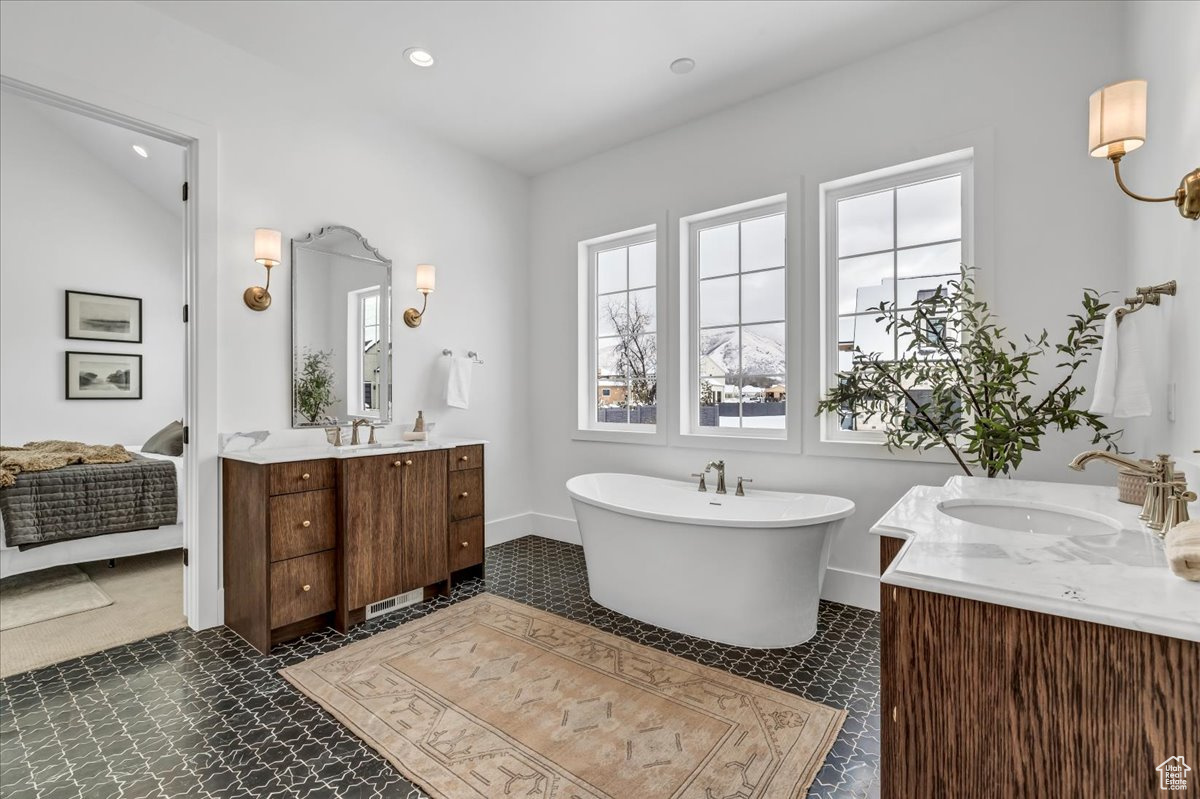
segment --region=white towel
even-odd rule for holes
[[[453,357],[450,362],[448,373],[446,391],[446,402],[448,406],[465,409],[469,408],[469,399],[471,384],[473,361],[470,357]]]
[[[1090,409],[1092,413],[1119,418],[1145,417],[1151,414],[1150,398],[1146,383],[1136,326],[1137,322],[1133,315],[1127,315],[1118,326],[1116,309],[1112,309],[1105,319],[1094,398]]]

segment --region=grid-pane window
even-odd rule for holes
[[[657,317],[657,242],[650,234],[608,241],[591,247],[589,252],[591,287],[591,330],[592,418],[597,428],[619,426],[653,430],[657,421],[658,398],[657,393],[658,322]]]
[[[910,317],[916,305],[958,278],[967,244],[965,208],[971,179],[969,154],[931,165],[926,162],[892,170],[883,178],[867,176],[860,182],[848,181],[822,194],[827,220],[823,250],[826,254],[826,318],[831,320],[825,331],[827,386],[855,367],[856,353],[883,358],[937,357],[937,352],[911,349],[895,320]],[[842,432],[881,430],[878,421],[845,407],[830,423]],[[946,332],[946,320],[928,320],[926,332],[935,340]]]
[[[376,290],[360,295],[360,367],[362,399],[362,411],[378,413],[380,397],[380,315],[380,292]]]
[[[784,436],[786,429],[787,389],[786,302],[786,212],[782,202],[773,201],[728,214],[715,213],[690,223],[690,273],[694,294],[695,317],[691,336],[695,354],[694,369],[689,378],[694,387],[691,432],[735,434],[741,432]]]

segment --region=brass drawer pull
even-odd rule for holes
[[[393,467],[399,467],[403,464],[402,463],[401,461],[395,461],[393,465],[395,466]]]
[[[469,461],[469,457],[468,455],[464,455],[460,457],[460,461],[465,462]]]
[[[312,525],[310,520],[304,520],[302,523],[302,527],[304,528],[308,528]]]
[[[461,498],[466,498],[469,496],[469,492],[463,491],[460,495]]]
[[[464,548],[468,548],[470,543],[466,541],[462,541],[464,542],[461,542],[461,547]]]
[[[306,472],[301,475],[301,479],[304,480],[309,480],[311,475],[309,475],[311,474]]]
[[[310,584],[306,584],[301,587],[304,592],[308,592],[312,589]]]
[[[898,706],[893,706],[891,715],[894,722],[898,721]]]

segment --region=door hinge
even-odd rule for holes
[[[189,564],[189,551],[186,547],[183,551],[183,564],[186,568]]]
[[[182,439],[184,444],[186,445],[190,443],[189,440],[190,426],[184,426],[182,433]]]
[[[189,305],[184,303],[182,311],[182,321],[186,324],[189,320]]]
[[[182,185],[182,201],[187,202],[189,198],[189,184],[185,181]]]

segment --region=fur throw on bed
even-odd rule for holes
[[[17,473],[23,472],[47,471],[78,463],[89,464],[124,463],[131,461],[132,457],[122,445],[89,445],[78,442],[60,441],[40,441],[27,443],[22,447],[0,446],[0,488],[15,485]]]

